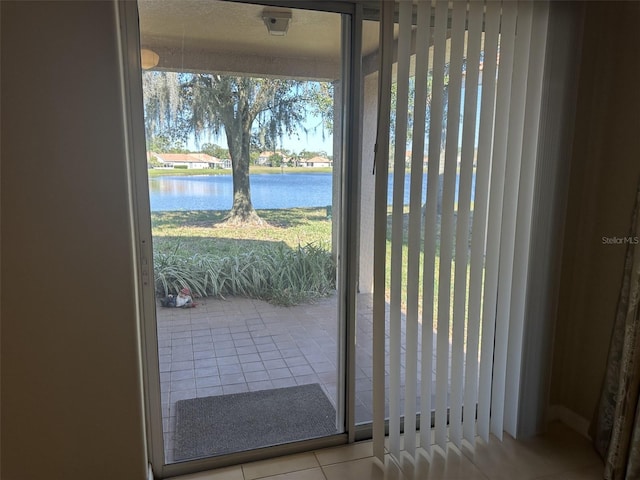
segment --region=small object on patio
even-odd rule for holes
[[[170,294],[160,300],[161,306],[164,307],[191,308],[195,307],[196,305],[193,301],[191,294],[191,291],[187,288],[182,288],[177,296]]]
[[[175,302],[175,306],[179,308],[190,308],[195,307],[195,303],[194,303],[191,295],[191,291],[187,288],[182,288],[179,293],[177,297]]]
[[[175,307],[176,305],[176,299],[174,295],[170,294],[160,300],[161,306],[164,307]]]

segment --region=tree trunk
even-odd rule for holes
[[[233,187],[233,204],[231,209],[225,220],[227,224],[242,225],[246,224],[259,225],[263,225],[264,221],[259,217],[252,204],[251,197],[249,168],[250,160],[249,150],[250,142],[250,129],[243,128],[243,125],[234,125],[235,128],[230,128],[225,124],[225,129],[232,165]]]

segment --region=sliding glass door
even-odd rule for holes
[[[147,278],[145,345],[147,352],[147,385],[153,469],[160,477],[287,452],[347,441],[349,395],[347,350],[353,341],[354,284],[353,257],[357,245],[348,243],[357,225],[351,189],[358,163],[356,141],[348,115],[351,98],[349,58],[342,53],[350,48],[352,16],[343,12],[315,11],[311,2],[291,2],[306,9],[275,7],[217,0],[141,1],[137,3],[142,69],[142,97],[146,146],[146,170],[138,169],[138,209],[140,230],[148,228],[150,241],[142,247],[142,264],[154,266]]]

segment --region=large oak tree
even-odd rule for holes
[[[173,72],[145,72],[144,84],[145,102],[145,118],[148,139],[158,135],[168,136],[180,142],[193,133],[197,140],[203,134],[225,135],[231,159],[233,180],[233,205],[225,221],[236,224],[262,223],[252,204],[249,172],[251,139],[259,138],[264,145],[274,144],[286,135],[294,135],[303,130],[308,109],[325,120],[324,125],[330,126],[331,110],[326,101],[332,90],[324,84],[282,79],[272,79],[210,74],[180,74]]]

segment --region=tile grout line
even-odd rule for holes
[[[324,470],[324,465],[321,464],[320,459],[318,456],[317,451],[318,450],[314,450],[313,453],[316,460],[320,468],[320,472],[321,472],[324,479],[324,480],[328,480],[328,478],[325,471]]]
[[[473,458],[462,449],[459,449],[460,453],[488,480],[492,480],[488,472],[485,471],[481,466],[476,463]],[[467,449],[475,451],[475,450],[478,437],[477,434],[474,438],[474,443],[467,442],[471,448]]]

